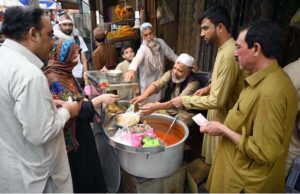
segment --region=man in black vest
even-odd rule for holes
[[[178,96],[192,95],[200,86],[200,82],[196,78],[192,70],[194,59],[193,57],[187,54],[183,53],[177,59],[174,65],[172,70],[168,71],[159,79],[151,84],[141,95],[136,97],[131,100],[131,103],[135,104],[146,100],[150,96],[161,90],[165,89],[165,94],[162,100],[158,103],[149,103],[141,107],[140,108],[142,114],[149,114],[157,110],[164,110],[163,112],[171,116],[178,115],[178,118],[184,122],[189,126],[193,123],[192,118],[194,115],[194,111],[188,111],[183,108],[177,109],[171,109],[172,107],[170,100],[175,97]]]

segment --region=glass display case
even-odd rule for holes
[[[109,84],[110,92],[116,94],[120,96],[120,100],[127,101],[131,100],[131,99],[139,94],[140,90],[139,84],[138,83],[134,81],[130,82],[125,82],[123,73],[116,75],[109,75],[108,73],[104,73],[100,71],[87,71],[87,74],[90,81],[96,88],[100,89],[98,84],[102,82],[108,82]]]

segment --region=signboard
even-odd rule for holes
[[[61,7],[60,3],[55,2],[57,1],[49,0],[39,0],[39,6],[43,9],[61,9]]]
[[[27,6],[31,4],[32,2],[32,0],[0,0],[0,6],[8,7],[9,6]],[[39,0],[39,6],[43,9],[61,9],[61,3],[56,2],[56,0]]]

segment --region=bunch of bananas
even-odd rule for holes
[[[135,33],[134,29],[131,27],[127,25],[123,25],[114,32],[110,32],[107,34],[107,38],[110,39],[116,38],[129,36],[133,36]]]

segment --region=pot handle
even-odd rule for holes
[[[129,146],[122,144],[119,143],[114,141],[110,138],[108,138],[108,143],[117,149],[128,152],[133,153],[147,154],[151,154],[163,152],[165,151],[165,147],[164,146],[148,147],[147,148],[143,147],[135,147]]]

